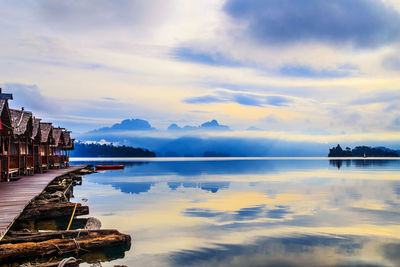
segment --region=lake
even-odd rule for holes
[[[113,228],[131,235],[133,242],[129,251],[99,256],[102,266],[113,266],[117,264],[132,266],[373,266],[400,266],[400,160],[343,160],[331,161],[326,159],[160,159],[142,160],[124,160],[125,170],[107,171],[84,176],[83,184],[74,188],[75,201],[81,202],[82,198],[87,198],[91,216],[100,219],[103,228]],[[116,164],[122,161],[97,161],[79,159],[72,164]]]

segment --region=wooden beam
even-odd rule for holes
[[[9,182],[10,179],[9,178],[10,161],[10,154],[11,140],[11,136],[9,136],[8,141],[9,141],[8,144],[7,162],[7,181]]]
[[[21,158],[20,151],[20,139],[18,136],[18,176],[20,176],[20,166],[21,168],[20,163],[20,156]]]

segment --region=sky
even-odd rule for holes
[[[399,141],[400,115],[400,0],[206,0],[198,1],[176,0],[167,1],[107,0],[60,1],[44,0],[0,0],[0,85],[4,92],[14,93],[14,99],[9,105],[15,109],[23,106],[46,121],[53,121],[79,134],[129,118],[147,119],[153,127],[165,130],[170,124],[195,125],[214,119],[243,135],[250,126],[262,130],[256,135],[282,136],[289,139],[297,140],[374,140]]]

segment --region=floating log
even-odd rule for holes
[[[66,191],[67,187],[66,185],[48,185],[45,190],[46,190],[46,192],[64,191],[65,189]]]
[[[40,242],[13,243],[1,244],[0,247],[0,262],[9,261],[15,259],[40,257],[47,257],[75,252],[76,253],[81,250],[86,251],[91,251],[106,248],[117,247],[126,245],[130,245],[131,239],[129,235],[119,233],[117,230],[112,230],[113,234],[104,234],[99,230],[94,231],[86,231],[87,233],[85,236],[76,234],[76,238],[64,239],[52,239]],[[82,235],[85,231],[83,229],[81,233]]]
[[[19,220],[47,219],[61,217],[66,217],[71,216],[75,206],[75,203],[71,203],[59,203],[42,205],[28,206],[19,217]],[[75,216],[84,215],[89,214],[89,206],[82,206],[79,202],[75,212]]]
[[[17,232],[18,234],[22,231],[30,231],[29,230],[33,232],[38,231],[62,231],[66,230],[70,219],[70,217],[58,217],[60,218],[29,221],[25,220],[17,220],[14,224],[11,231],[8,232],[7,237],[11,233]],[[94,219],[82,218],[77,217],[73,219],[70,230],[80,229],[96,229],[92,228],[86,227],[88,223]],[[96,228],[97,230],[101,228]]]
[[[40,242],[52,239],[70,239],[80,237],[86,237],[90,235],[116,235],[121,234],[117,230],[111,229],[97,229],[95,230],[78,230],[62,231],[40,232],[16,232],[14,231],[4,237],[0,242],[0,244],[7,244],[11,243],[13,244],[31,242]]]

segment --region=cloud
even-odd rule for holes
[[[193,104],[200,104],[223,103],[237,103],[241,105],[250,106],[256,106],[261,107],[269,105],[274,106],[285,106],[294,101],[294,98],[292,97],[281,95],[272,95],[255,93],[247,92],[239,92],[223,89],[219,90],[215,90],[214,94],[210,94],[203,96],[199,96],[195,97],[187,98],[183,100],[184,103]]]
[[[361,105],[379,103],[391,103],[400,99],[400,91],[390,90],[392,91],[382,91],[364,96],[352,101],[350,104]]]
[[[192,104],[199,104],[210,103],[227,102],[226,100],[221,98],[217,96],[211,95],[204,95],[206,96],[201,96],[188,98],[184,100],[185,103]]]
[[[79,31],[86,30],[98,30],[113,29],[117,26],[129,29],[133,26],[141,25],[142,26],[146,24],[150,25],[155,22],[162,21],[168,13],[169,5],[164,1],[158,0],[150,2],[135,0],[119,0],[110,2],[105,0],[67,1],[58,1],[44,0],[33,6],[33,8],[42,19],[50,26],[58,28],[75,30]]]
[[[351,75],[353,70],[358,68],[354,66],[340,66],[339,68],[335,69],[323,69],[317,70],[312,68],[308,66],[298,65],[286,65],[280,68],[280,74],[287,76],[299,77],[322,78],[336,78],[347,77]]]
[[[0,84],[0,86],[3,90],[4,93],[13,93],[13,100],[9,101],[10,108],[19,109],[23,107],[27,108],[25,110],[42,112],[46,113],[61,112],[62,107],[56,104],[54,100],[43,95],[41,91],[37,85],[29,85],[17,83],[3,83],[5,84]]]
[[[399,57],[395,55],[393,56],[389,56],[383,59],[382,63],[383,67],[387,69],[392,70],[400,71],[400,57]]]
[[[173,50],[173,57],[178,60],[183,61],[192,62],[209,65],[218,66],[241,66],[242,64],[227,57],[221,53],[217,52],[212,53],[200,51],[195,50],[197,49],[186,47],[178,47]]]
[[[400,129],[400,116],[399,116],[395,118],[392,123],[393,128],[395,128]]]
[[[250,0],[246,1],[236,0],[228,0],[223,9],[232,19],[242,21],[247,35],[261,43],[278,44],[288,44],[307,41],[323,42],[338,45],[352,44],[356,47],[371,48],[387,44],[398,40],[400,35],[400,16],[395,10],[381,1],[373,0],[334,0],[330,1],[310,0],[299,1],[295,0]]]

